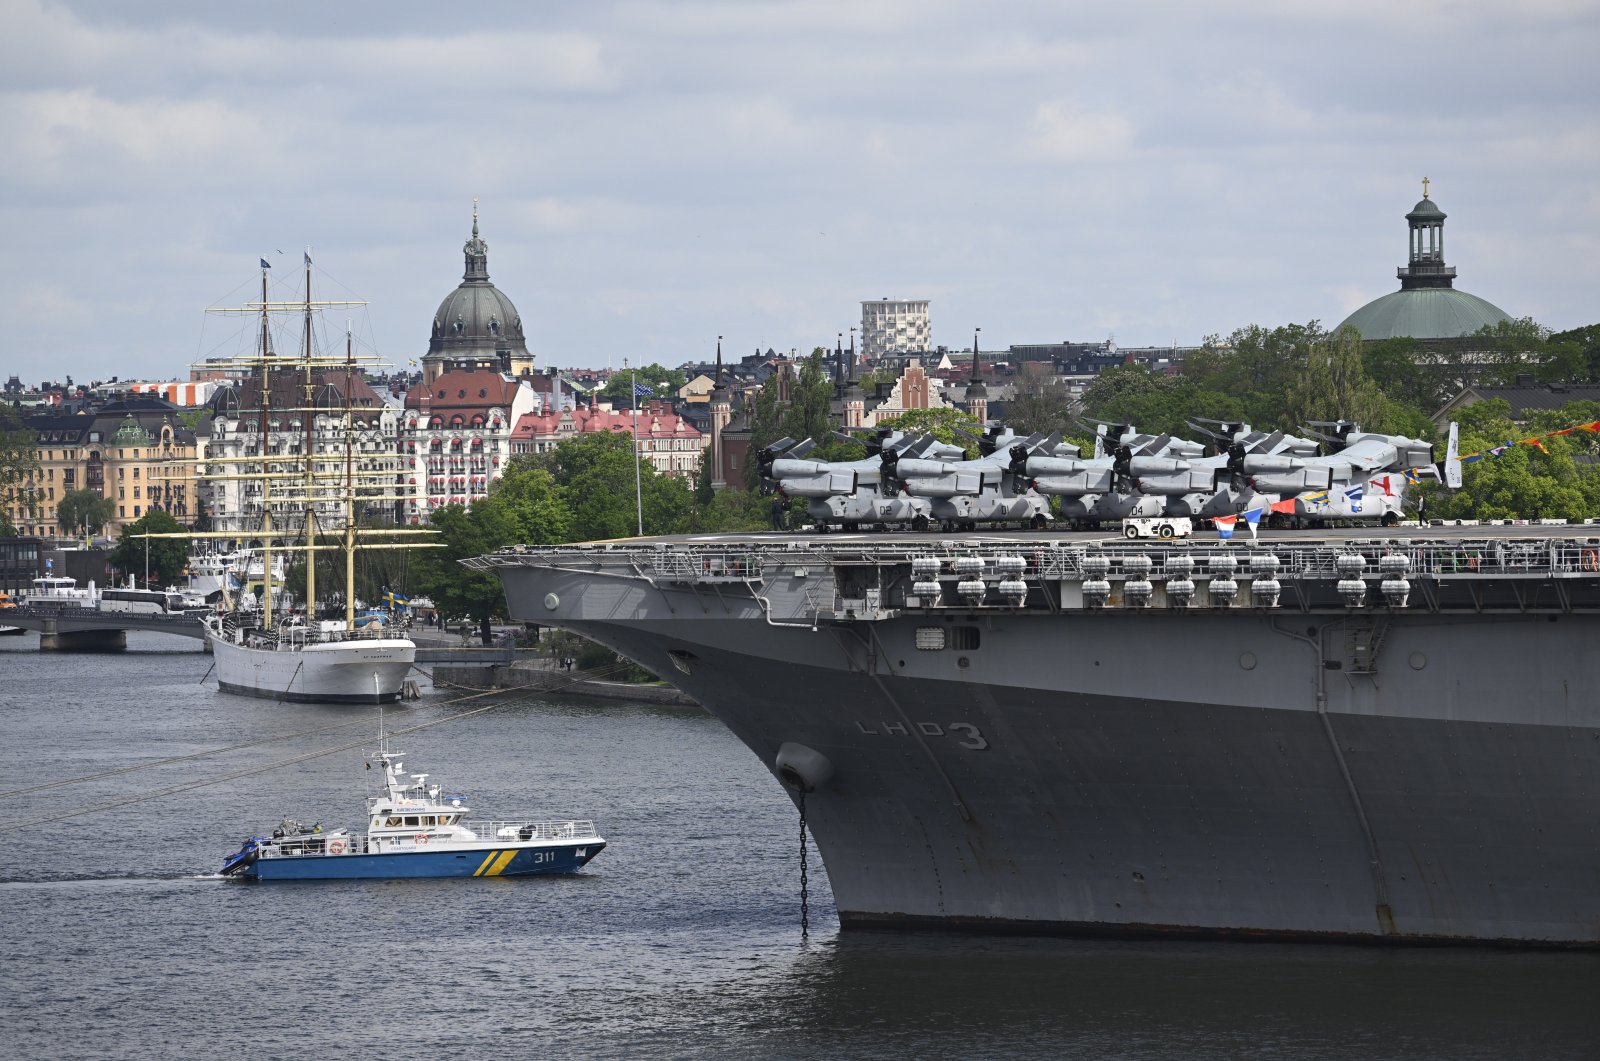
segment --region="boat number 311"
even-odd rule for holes
[[[957,746],[969,750],[984,750],[990,747],[989,743],[976,726],[965,722],[941,724],[930,722],[916,722],[915,727],[923,735],[929,737],[946,737],[959,738]],[[908,735],[908,727],[899,723],[881,721],[868,724],[857,720],[856,725],[860,733],[867,735]]]

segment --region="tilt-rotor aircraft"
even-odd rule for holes
[[[1043,529],[1049,521],[1049,500],[1029,487],[1026,476],[1017,473],[1017,452],[1025,456],[1032,453],[1077,455],[1078,448],[1069,444],[1063,446],[1058,435],[1034,435],[1019,440],[1009,428],[994,427],[979,442],[980,457],[969,460],[955,460],[884,450],[880,457],[885,488],[892,483],[902,494],[929,500],[931,517],[939,521],[945,530],[972,530],[980,523],[1004,523]]]
[[[1219,425],[1220,434],[1190,422],[1189,427],[1218,441],[1221,453],[1199,460],[1187,474],[1141,479],[1138,485],[1142,492],[1166,496],[1166,514],[1213,518],[1255,510],[1274,509],[1268,520],[1277,525],[1290,513],[1298,521],[1373,520],[1392,526],[1401,519],[1408,484],[1426,479],[1442,481],[1454,488],[1461,485],[1456,426],[1452,423],[1446,461],[1435,466],[1430,444],[1403,436],[1364,433],[1350,421],[1314,422],[1304,430],[1322,441],[1342,446],[1336,453],[1319,455],[1317,442],[1275,432],[1268,436],[1237,423],[1201,421]],[[1288,513],[1274,507],[1287,498],[1294,503]],[[1312,428],[1330,429],[1327,435]]]
[[[1256,476],[1253,484],[1257,490],[1295,499],[1295,515],[1299,520],[1375,519],[1390,527],[1400,521],[1408,485],[1425,480],[1442,481],[1449,489],[1458,489],[1462,482],[1457,423],[1450,423],[1445,460],[1435,464],[1432,444],[1403,436],[1362,432],[1352,421],[1311,422],[1304,430],[1342,448],[1331,455],[1305,458],[1303,468],[1284,474]],[[1328,429],[1329,434],[1318,433],[1314,428]]]
[[[1096,456],[1088,458],[1012,450],[1012,469],[1027,479],[1030,487],[1041,494],[1060,497],[1060,514],[1075,529],[1130,517],[1162,515],[1162,499],[1138,492],[1139,477],[1173,475],[1189,471],[1190,461],[1203,450],[1199,444],[1165,435],[1155,436],[1137,433],[1131,425],[1096,422]]]
[[[1317,455],[1320,446],[1314,440],[1252,430],[1247,423],[1196,418],[1200,423],[1188,422],[1188,428],[1216,441],[1216,454],[1191,460],[1189,470],[1177,474],[1139,477],[1136,488],[1143,494],[1160,497],[1165,516],[1203,518],[1234,515],[1252,508],[1269,506],[1278,496],[1265,497],[1254,484],[1257,477],[1290,474],[1304,467],[1304,459]],[[1216,430],[1199,425],[1212,424]]]
[[[879,430],[873,438],[863,440],[840,434],[841,438],[865,443],[869,455],[861,460],[826,462],[803,459],[818,444],[809,438],[798,443],[787,436],[759,450],[757,458],[761,477],[773,483],[779,496],[807,498],[807,515],[821,533],[834,526],[852,532],[864,525],[909,525],[921,531],[929,527],[931,507],[927,499],[902,495],[882,483],[883,453],[923,455],[955,459],[965,452],[925,436],[918,438],[887,430]]]

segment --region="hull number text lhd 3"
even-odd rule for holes
[[[965,722],[955,722],[942,724],[930,722],[912,723],[922,735],[929,737],[949,737],[957,740],[957,747],[969,750],[984,750],[990,747],[989,743],[976,726]],[[859,732],[866,735],[908,735],[908,727],[899,723],[882,721],[866,723],[857,720],[856,725]]]

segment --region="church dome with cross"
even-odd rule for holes
[[[513,302],[489,280],[487,265],[487,243],[480,237],[477,204],[475,199],[471,235],[464,246],[465,270],[461,284],[442,301],[432,320],[429,347],[423,358],[425,382],[430,382],[448,369],[490,369],[514,375],[531,375],[534,361],[526,346],[522,319]]]
[[[1423,198],[1405,215],[1409,232],[1409,262],[1396,271],[1402,287],[1361,307],[1341,323],[1352,327],[1367,341],[1403,337],[1425,340],[1456,339],[1474,334],[1482,328],[1510,320],[1510,315],[1485,299],[1454,288],[1456,269],[1444,263],[1443,230],[1446,215],[1430,197],[1426,177],[1423,182]]]

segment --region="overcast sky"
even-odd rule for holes
[[[196,358],[236,350],[238,325],[202,312],[251,298],[261,255],[278,283],[297,282],[302,248],[312,247],[320,295],[369,301],[354,323],[363,344],[398,365],[425,352],[434,310],[459,281],[475,195],[493,280],[519,307],[537,364],[568,366],[710,357],[719,334],[730,354],[812,347],[859,323],[861,299],[929,298],[935,345],[983,346],[1114,337],[1121,345],[1186,344],[1245,325],[1339,320],[1391,289],[1407,251],[1404,216],[1431,177],[1459,287],[1557,330],[1600,321],[1600,3],[1554,0],[1509,2],[1214,0],[1205,4],[820,0],[790,3],[233,3],[0,0],[1,374],[41,378],[182,377]]]

